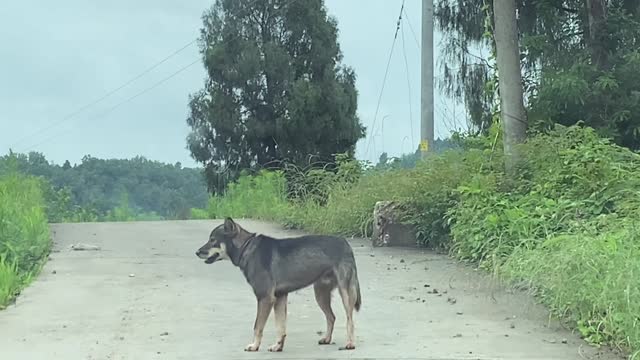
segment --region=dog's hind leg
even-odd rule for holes
[[[339,350],[350,350],[355,349],[354,334],[354,330],[353,313],[355,301],[349,294],[349,290],[339,286],[339,290],[345,310],[346,314],[347,322],[347,342],[345,346],[339,348]]]
[[[258,301],[256,319],[254,325],[254,339],[253,343],[246,346],[244,351],[258,351],[261,343],[264,328],[269,315],[273,307],[274,303],[274,298],[270,296],[266,296]]]
[[[337,273],[338,288],[345,309],[347,321],[347,341],[345,346],[339,348],[339,350],[351,350],[355,349],[355,340],[353,314],[354,310],[358,301],[358,292],[354,282],[355,271],[352,267],[352,265],[344,264],[338,268]]]
[[[314,285],[315,298],[320,308],[323,312],[326,318],[326,322],[327,328],[324,337],[317,342],[321,345],[331,344],[332,335],[335,321],[335,316],[331,307],[331,293],[336,285],[336,280],[333,274],[330,276],[324,277],[317,281]]]
[[[277,335],[276,343],[267,349],[271,352],[279,352],[283,350],[286,334],[286,328],[287,306],[287,294],[285,294],[276,298],[274,306],[274,312]]]

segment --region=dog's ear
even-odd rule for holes
[[[229,217],[226,217],[224,223],[224,229],[225,233],[232,234],[236,233],[238,229],[238,227],[236,223]]]

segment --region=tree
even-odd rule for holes
[[[516,0],[494,0],[494,31],[501,103],[501,113],[506,169],[508,173],[513,173],[515,164],[519,159],[515,145],[523,142],[526,136],[527,125],[526,116],[523,100],[523,91],[520,64],[520,54],[518,40],[518,31],[516,17]]]
[[[524,98],[527,109],[529,126],[543,131],[553,124],[572,125],[581,122],[596,129],[600,134],[612,138],[617,144],[640,150],[640,102],[637,95],[640,91],[640,52],[637,45],[640,40],[640,0],[516,0]],[[444,75],[440,85],[445,92],[464,102],[476,130],[486,132],[494,119],[496,66],[491,57],[481,56],[480,49],[491,49],[493,45],[494,6],[492,1],[484,0],[484,6],[478,6],[478,0],[437,0],[435,8],[436,21],[444,37],[442,68]]]
[[[337,39],[338,30],[335,19],[327,15],[323,0],[294,1],[280,0],[217,0],[210,10],[204,12],[200,43],[200,49],[208,76],[204,88],[189,97],[190,114],[186,122],[192,129],[186,141],[193,158],[204,165],[211,191],[220,191],[220,179],[234,180],[241,170],[270,166],[279,167],[282,162],[305,163],[312,157],[320,164],[331,161],[335,153],[354,153],[356,142],[366,134],[357,116],[357,92],[355,86],[355,73],[351,68],[341,65],[342,56]]]

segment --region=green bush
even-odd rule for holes
[[[0,307],[6,305],[31,279],[39,270],[50,249],[50,239],[44,200],[40,181],[36,178],[23,176],[16,173],[11,174],[0,177]]]

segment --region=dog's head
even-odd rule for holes
[[[237,248],[250,237],[250,233],[243,229],[230,218],[226,217],[224,223],[214,228],[210,234],[209,239],[204,245],[197,250],[196,255],[200,258],[205,260],[205,263],[210,264],[220,260],[230,259],[229,251],[233,248]]]

